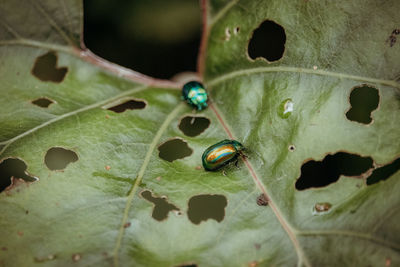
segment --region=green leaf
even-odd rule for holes
[[[400,43],[396,42],[400,2],[393,0],[382,3],[374,1],[213,1],[204,4],[207,16],[199,71],[211,96],[210,108],[197,115],[210,119],[210,126],[197,136],[186,136],[178,126],[184,115],[193,116],[192,109],[180,99],[180,83],[152,79],[100,59],[81,46],[82,10],[81,1],[3,1],[0,10],[0,107],[0,186],[11,179],[13,184],[0,193],[0,266],[79,266],[175,266],[195,264],[203,266],[400,266],[398,216],[400,182],[397,160],[400,154],[399,103]],[[373,159],[373,169],[350,178],[356,166],[338,166],[344,175],[329,185],[300,190],[295,187],[307,165],[344,154],[338,151]],[[261,59],[250,60],[247,50],[254,31],[266,20],[284,29],[286,39],[282,58],[271,62]],[[238,168],[228,167],[225,172],[207,172],[200,168],[202,152],[210,145],[227,138],[234,138],[245,145],[247,158],[239,159]],[[373,121],[368,125],[349,119],[346,114],[355,105],[350,98],[351,91],[364,85],[379,91],[379,105],[370,115]],[[170,162],[159,157],[160,145],[172,139],[193,151],[190,155]],[[263,202],[260,193],[268,197],[268,206],[256,205]],[[383,171],[385,180],[376,179]]]

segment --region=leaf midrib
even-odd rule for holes
[[[266,187],[261,180],[259,176],[253,167],[250,161],[244,156],[242,156],[242,160],[243,160],[257,188],[261,189],[260,190],[268,200],[268,203],[282,227],[288,235],[295,249],[298,259],[298,266],[301,266],[302,262],[306,267],[311,267],[310,263],[298,241],[296,235],[296,231],[285,218],[268,191]],[[223,117],[217,107],[212,103],[209,104],[210,108],[215,114],[219,122],[223,127],[225,131],[229,138],[234,139],[236,138],[227,122]]]
[[[164,132],[170,124],[174,118],[178,115],[183,108],[186,107],[186,103],[182,101],[168,114],[164,121],[161,125],[153,139],[147,151],[144,159],[140,169],[137,175],[135,183],[128,195],[124,211],[117,238],[113,252],[113,258],[114,266],[119,266],[119,253],[125,228],[124,226],[127,221],[134,196],[142,180],[155,148]]]

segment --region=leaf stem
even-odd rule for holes
[[[65,45],[50,44],[43,42],[28,39],[20,38],[21,39],[5,40],[0,40],[0,46],[19,45],[23,46],[27,46],[62,52],[66,53],[81,59],[96,66],[101,68],[120,77],[136,82],[145,84],[149,86],[164,88],[173,88],[180,89],[184,85],[180,82],[174,82],[174,81],[152,78],[146,75],[139,73],[127,68],[117,65],[97,56],[87,49],[82,50],[82,49]]]
[[[311,265],[308,260],[303,251],[297,239],[296,235],[296,231],[287,221],[275,203],[275,202],[268,192],[264,185],[258,176],[251,163],[245,156],[242,156],[243,161],[248,169],[250,174],[252,177],[254,182],[259,189],[269,201],[268,200],[269,205],[280,223],[292,242],[299,260],[297,265],[301,265],[303,262],[305,266],[310,267]],[[220,123],[229,137],[230,139],[235,139],[233,134],[217,108],[213,103],[210,103],[210,107],[214,112]]]

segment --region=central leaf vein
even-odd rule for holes
[[[181,103],[177,105],[165,119],[151,142],[141,167],[137,175],[135,184],[134,185],[129,193],[124,211],[123,216],[115,246],[113,253],[114,266],[119,266],[119,253],[125,228],[124,226],[128,219],[129,212],[132,205],[132,202],[136,192],[143,178],[145,172],[149,163],[154,150],[162,135],[172,121],[186,106],[185,102],[181,102]]]

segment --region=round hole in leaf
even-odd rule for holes
[[[350,94],[350,100],[351,108],[347,111],[346,116],[349,120],[365,124],[368,124],[372,122],[371,113],[378,107],[380,99],[379,92],[377,88],[365,85],[354,87]]]
[[[210,120],[208,118],[204,117],[187,116],[183,118],[182,118],[179,124],[179,129],[186,135],[192,137],[196,136],[200,134],[206,129],[208,128],[210,124]]]
[[[285,48],[286,36],[284,28],[278,24],[273,21],[269,20],[265,20],[257,29],[255,29],[249,43],[248,48],[248,54],[253,61],[257,58],[263,58],[270,62],[278,60],[282,58]]]
[[[159,153],[159,157],[167,161],[171,162],[175,160],[184,158],[191,155],[193,151],[188,145],[185,141],[179,138],[174,138],[165,142],[158,147]]]
[[[51,51],[37,58],[32,69],[32,74],[36,77],[42,81],[48,81],[58,83],[63,81],[68,70],[68,68],[64,67],[57,67],[57,60],[58,60],[56,52]]]
[[[45,156],[45,163],[47,167],[51,170],[62,170],[66,168],[68,164],[75,162],[79,159],[78,158],[77,154],[73,151],[60,147],[51,147],[47,152]]]
[[[203,195],[198,195],[191,197],[188,203],[188,209],[187,214],[190,221],[195,224],[199,224],[203,221],[205,221],[209,219],[213,219],[217,221],[217,222],[221,222],[224,218],[225,214],[225,208],[227,205],[227,200],[225,196],[221,195],[214,195],[207,194]]]

